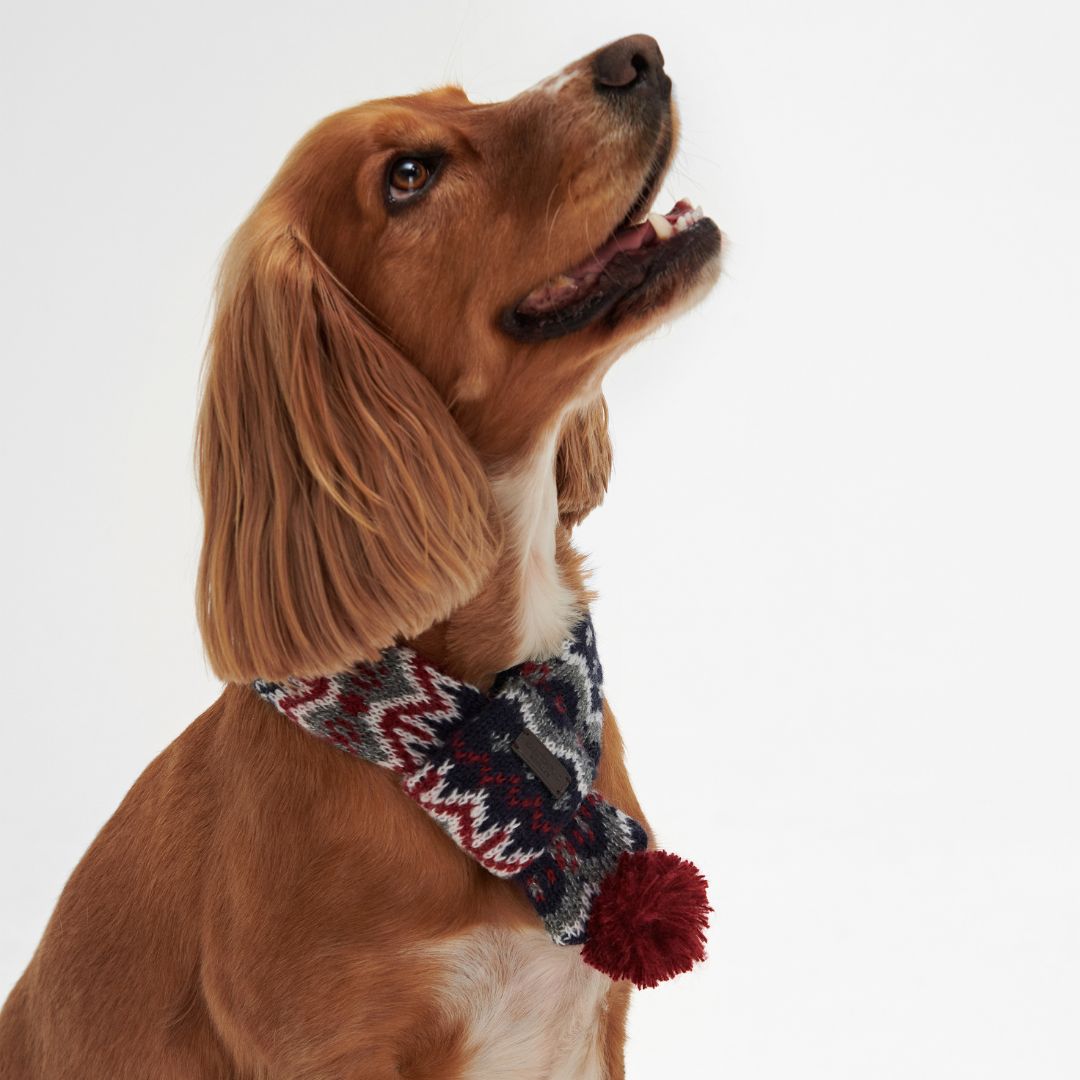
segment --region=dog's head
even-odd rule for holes
[[[477,591],[489,573],[500,542],[487,477],[547,433],[559,432],[560,511],[568,522],[578,521],[603,497],[610,460],[600,380],[614,359],[648,329],[706,292],[718,273],[720,235],[715,225],[681,201],[668,215],[647,214],[674,151],[677,125],[659,47],[642,35],[609,45],[506,103],[473,105],[458,88],[363,104],[322,121],[299,143],[233,241],[223,267],[199,430],[199,466],[206,525],[199,586],[200,621],[212,665],[227,680],[335,671],[445,617]]]

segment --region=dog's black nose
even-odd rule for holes
[[[639,34],[623,38],[605,47],[596,54],[593,65],[597,86],[606,90],[619,91],[628,91],[640,86],[644,86],[665,91],[670,89],[670,81],[663,70],[664,60],[658,44],[650,35]]]

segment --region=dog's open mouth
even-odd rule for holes
[[[657,306],[673,295],[682,285],[690,285],[700,269],[718,253],[722,237],[716,225],[686,199],[680,199],[667,214],[650,213],[636,222],[631,221],[644,207],[636,204],[620,226],[589,257],[536,287],[504,314],[504,328],[521,340],[539,340],[557,337],[583,328],[605,315],[611,322],[625,315]]]

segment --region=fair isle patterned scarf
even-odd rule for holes
[[[342,674],[277,682],[255,681],[254,690],[291,721],[348,753],[392,770],[401,777],[402,787],[465,852],[496,876],[518,880],[557,945],[581,945],[584,960],[612,977],[651,987],[703,960],[708,908],[705,881],[694,865],[666,852],[649,851],[643,826],[592,790],[602,748],[602,674],[591,620],[586,616],[553,659],[524,663],[499,674],[488,694],[433,667],[408,646],[387,648],[375,663],[358,664]]]

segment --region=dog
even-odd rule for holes
[[[0,1013],[0,1075],[6,1080],[172,1080],[181,1078],[611,1080],[621,1077],[629,989],[582,963],[577,948],[553,945],[518,888],[475,864],[402,792],[394,775],[344,754],[286,722],[250,689],[253,681],[334,673],[404,642],[445,671],[484,689],[510,665],[551,655],[586,608],[590,594],[570,532],[604,497],[612,460],[601,381],[615,360],[641,337],[703,296],[719,276],[721,232],[683,200],[667,215],[648,213],[676,147],[678,125],[661,50],[648,35],[617,40],[502,104],[472,104],[459,87],[366,103],[326,118],[298,143],[230,245],[222,266],[198,426],[197,459],[206,526],[197,587],[201,629],[212,668],[227,684],[220,698],[147,767],[73,873],[33,958]],[[619,731],[607,705],[596,791],[639,821],[645,821],[627,776]]]

